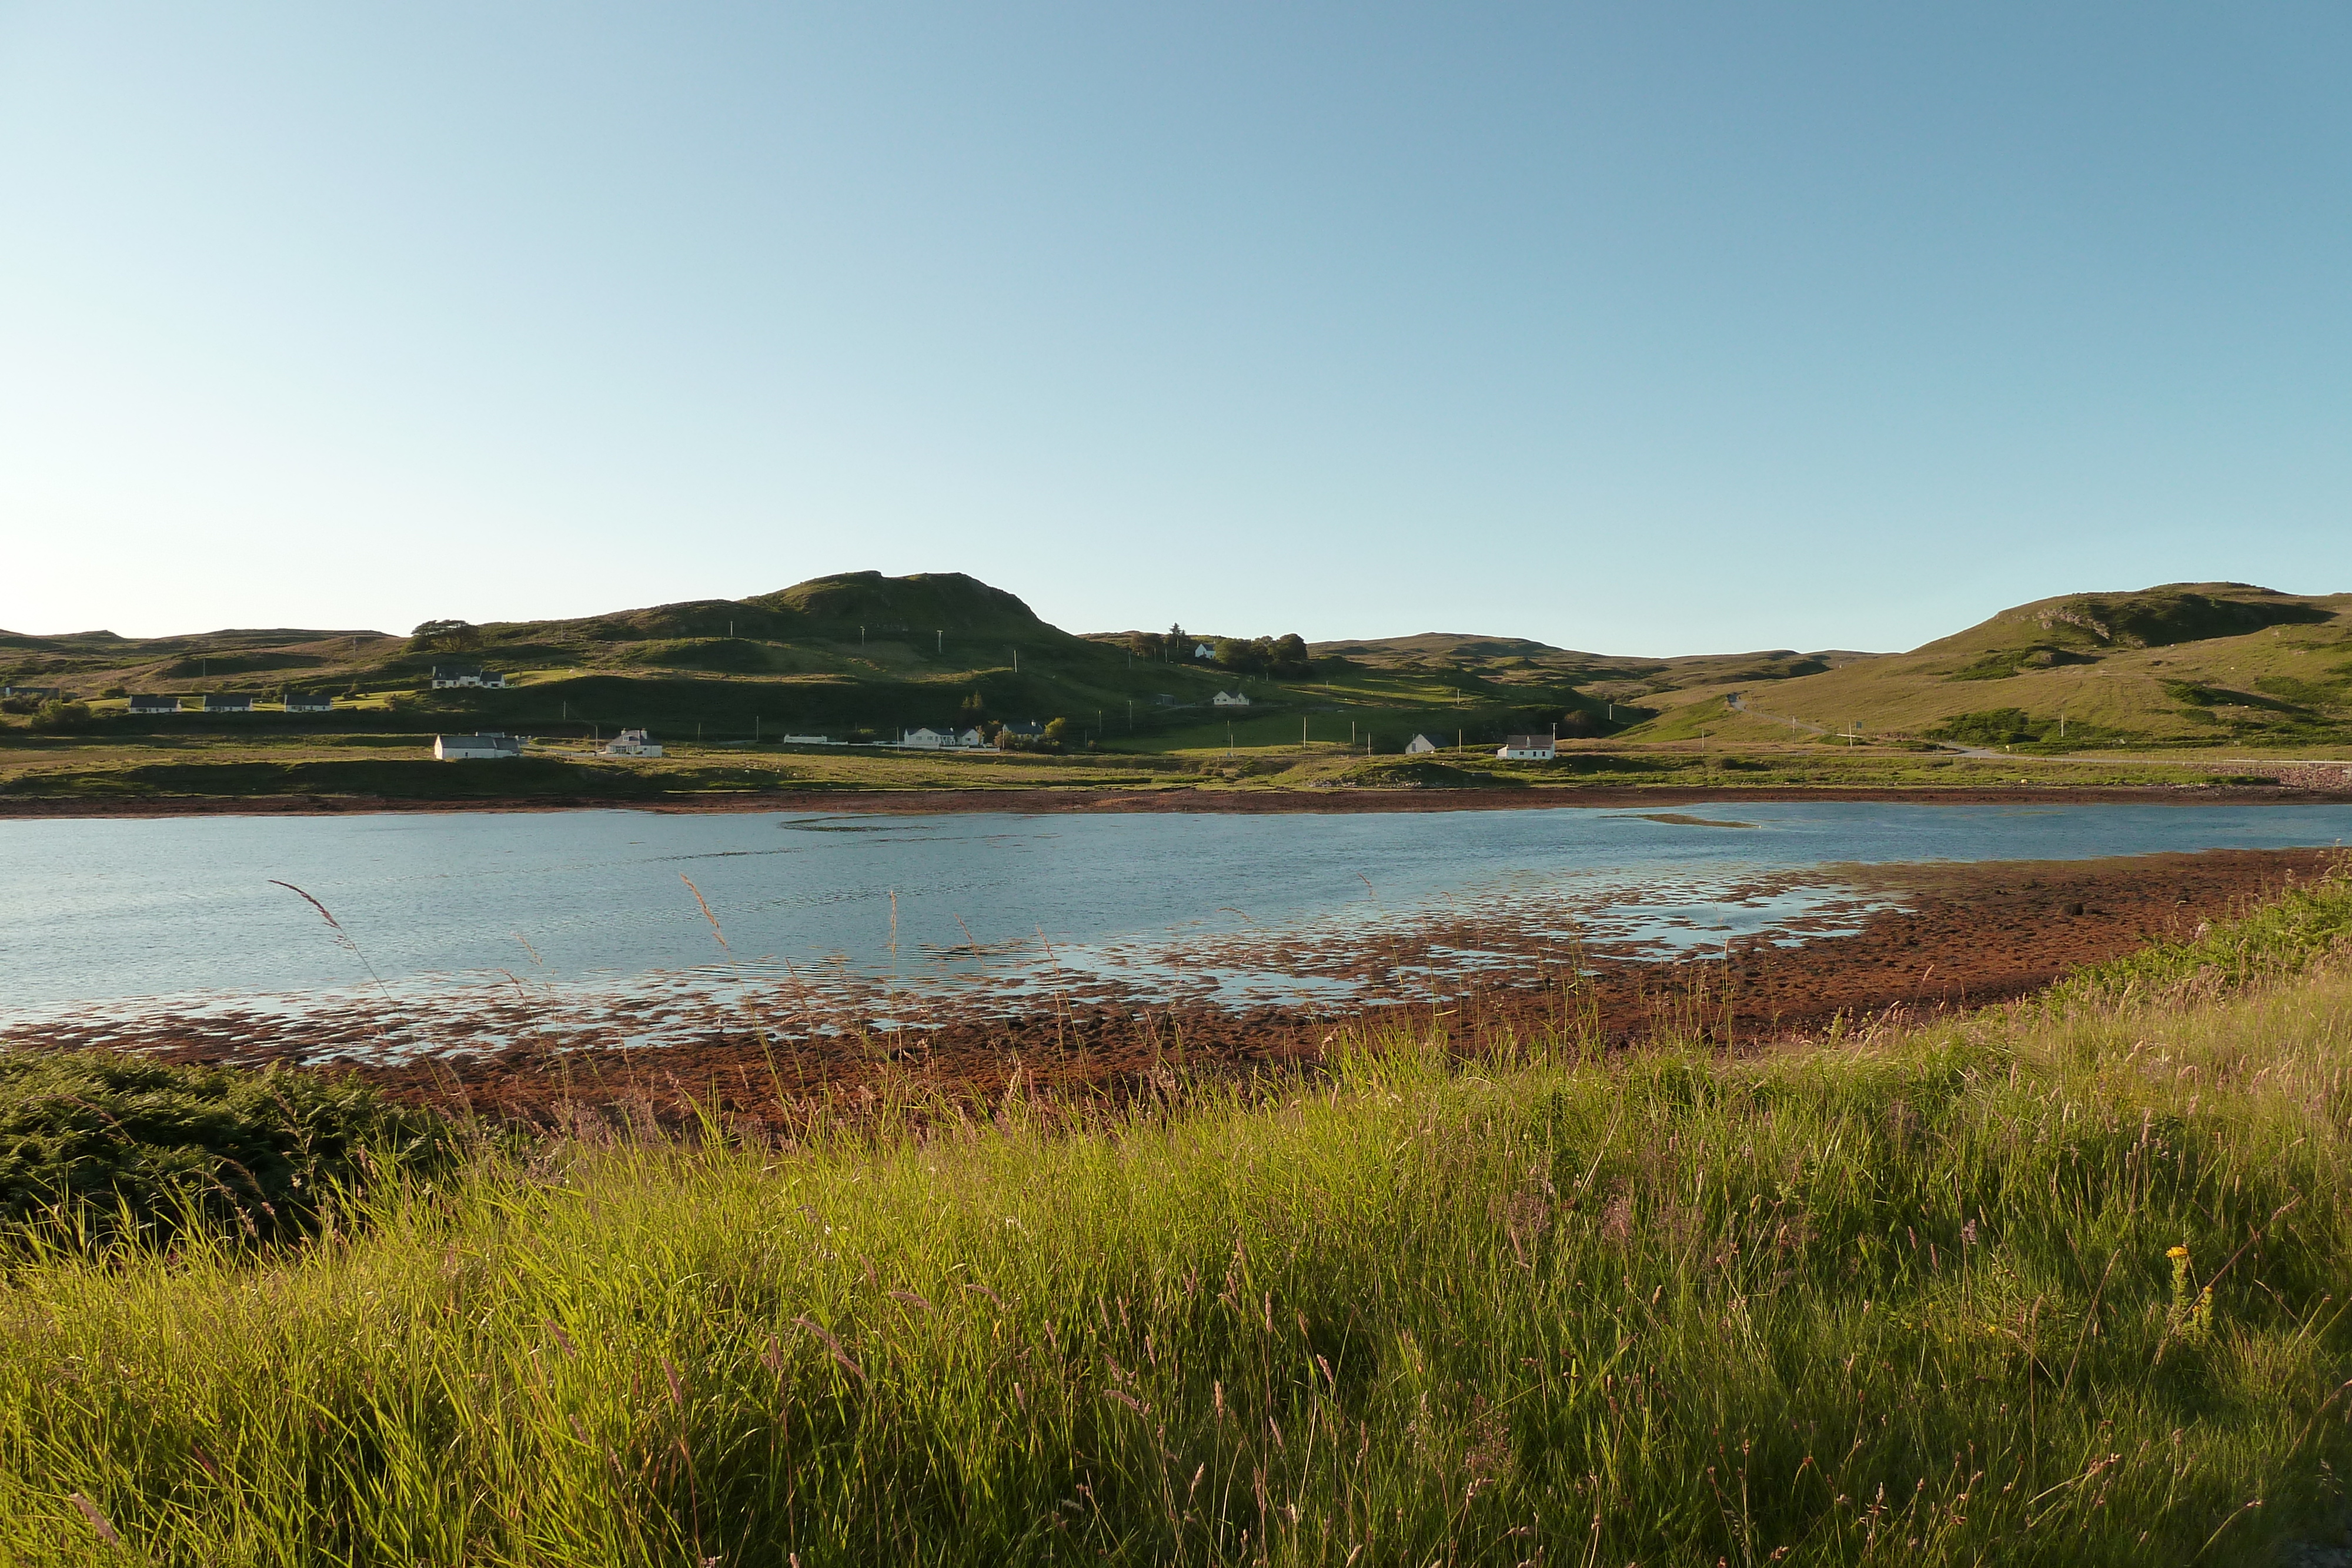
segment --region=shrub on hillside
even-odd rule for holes
[[[387,1162],[438,1164],[455,1150],[452,1131],[438,1116],[391,1105],[361,1082],[277,1068],[257,1071],[178,1065],[106,1051],[40,1052],[0,1051],[0,1239],[58,1217],[94,1241],[116,1238],[126,1220],[148,1239],[166,1239],[192,1225],[262,1240],[295,1237],[314,1228],[336,1188],[355,1189]]]
[[[33,730],[55,732],[74,731],[88,728],[92,723],[91,710],[84,703],[50,700],[41,704],[29,721]]]

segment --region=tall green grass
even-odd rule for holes
[[[1746,1061],[1673,1050],[1608,1061],[1547,1041],[1466,1063],[1441,1040],[1397,1035],[1338,1042],[1328,1078],[1233,1088],[1086,1121],[1021,1101],[904,1126],[816,1127],[791,1148],[552,1145],[371,1199],[368,1223],[273,1251],[223,1239],[109,1258],[26,1242],[0,1288],[0,1553],[23,1563],[708,1564],[1106,1563],[1625,1564],[2239,1563],[2332,1528],[2347,1440],[2352,979],[2324,965],[2220,997],[2030,1006]]]

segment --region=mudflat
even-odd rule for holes
[[[1601,947],[1528,953],[1524,967],[1471,977],[1457,992],[1431,985],[1426,960],[1455,941],[1508,939],[1469,918],[1420,934],[1417,951],[1367,952],[1358,969],[1371,999],[1335,1006],[1162,1006],[1141,995],[1087,1005],[969,1010],[883,1030],[809,1017],[801,1027],[751,1030],[715,1009],[709,1028],[672,1045],[618,1049],[598,1035],[537,1034],[508,1048],[332,1061],[411,1101],[458,1106],[520,1124],[557,1127],[616,1113],[675,1125],[704,1113],[749,1132],[787,1124],[812,1098],[859,1100],[893,1089],[983,1102],[1020,1087],[1118,1097],[1147,1091],[1176,1073],[1312,1065],[1342,1020],[1439,1023],[1463,1050],[1495,1049],[1515,1035],[1572,1027],[1609,1050],[1633,1049],[1663,1032],[1695,1035],[1738,1052],[1769,1050],[1815,1038],[1834,1020],[1930,1014],[2028,997],[2078,966],[2120,956],[2155,937],[2185,936],[2342,863],[2340,849],[2213,850],[2085,861],[1948,862],[1827,868],[1842,881],[1887,898],[1853,933],[1783,946],[1768,937],[1733,937],[1700,956],[1665,963]],[[112,1032],[109,1041],[175,1060],[250,1065],[312,1062],[349,1041],[320,1037],[300,1022],[228,1019],[160,1020],[131,1040]],[[67,1027],[47,1030],[47,1044],[84,1043]]]

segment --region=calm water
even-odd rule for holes
[[[1279,951],[1344,929],[1494,909],[1553,909],[1562,929],[1672,946],[1721,941],[1727,932],[1835,931],[1857,901],[1832,879],[1745,897],[1740,884],[1839,862],[2085,858],[2166,851],[2326,845],[2352,837],[2352,807],[1958,806],[1727,802],[1675,809],[1725,827],[1659,821],[1632,810],[1546,810],[1344,815],[962,815],[907,818],[588,812],[0,821],[0,861],[12,895],[0,907],[0,1025],[97,1005],[196,1006],[207,998],[350,994],[353,987],[460,981],[625,987],[686,974],[768,972],[785,963],[919,983],[981,969],[1009,973],[1050,948],[1058,966],[1143,972],[1189,949],[1213,955],[1229,991],[1246,995],[1253,972],[1285,970]],[[298,884],[335,913],[354,946],[340,946],[313,908],[273,880]],[[724,930],[725,952],[681,876],[691,878]]]

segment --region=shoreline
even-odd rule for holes
[[[1332,814],[1667,806],[1738,800],[1780,803],[1841,801],[1917,804],[2162,804],[2167,805],[2352,804],[2352,785],[2339,791],[2283,785],[1927,786],[1754,786],[1727,781],[1720,785],[1534,785],[1517,789],[1458,789],[1342,788],[1314,789],[1091,789],[1083,787],[1021,789],[782,790],[648,798],[520,797],[460,800],[321,795],[197,796],[97,800],[66,797],[0,797],[0,821],[149,819],[226,816],[293,816],[622,810],[680,813],[932,814],[1090,812],[1131,813]]]
[[[499,1047],[432,1050],[372,1061],[348,1051],[367,1019],[322,1034],[318,1022],[157,1017],[145,1029],[61,1028],[14,1041],[20,1050],[108,1045],[173,1061],[257,1068],[275,1063],[354,1073],[402,1099],[544,1127],[622,1113],[679,1125],[703,1113],[760,1123],[797,1103],[905,1089],[953,1097],[999,1098],[1020,1084],[1082,1095],[1136,1093],[1177,1070],[1242,1072],[1316,1062],[1336,1025],[1438,1027],[1465,1050],[1568,1026],[1615,1051],[1677,1033],[1739,1052],[1801,1044],[1843,1020],[1941,1015],[2034,996],[2077,967],[2126,955],[2153,938],[2185,937],[2347,863],[2344,850],[2309,848],[2169,852],[2089,861],[2005,861],[1834,867],[1838,879],[1901,902],[1869,915],[1855,931],[1782,946],[1769,935],[1734,937],[1705,954],[1666,962],[1591,953],[1526,954],[1507,971],[1464,975],[1434,995],[1424,981],[1328,1005],[1207,1005],[1139,996],[1076,1005],[960,1009],[926,1025],[778,1033],[727,1008],[674,1043],[625,1046],[598,1029],[541,1035]],[[1414,955],[1367,952],[1368,975]]]

